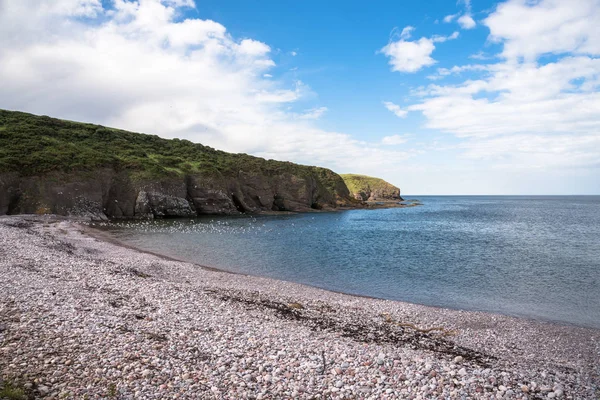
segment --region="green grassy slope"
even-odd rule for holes
[[[382,179],[368,176],[364,175],[354,174],[340,174],[345,183],[349,190],[352,194],[361,192],[368,193],[375,191],[389,191],[389,192],[397,190],[399,194],[399,189],[393,185],[387,182]]]
[[[23,176],[42,175],[51,172],[66,172],[93,171],[99,168],[108,167],[117,170],[129,170],[144,178],[171,176],[178,176],[197,173],[205,175],[224,176],[235,176],[240,170],[268,175],[276,175],[287,173],[303,176],[318,176],[321,183],[332,191],[340,181],[339,175],[327,169],[271,160],[267,160],[245,154],[231,154],[185,140],[174,139],[169,140],[153,135],[134,133],[92,124],[69,121],[19,112],[0,110],[0,172],[17,172]]]

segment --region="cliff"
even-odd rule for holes
[[[0,109],[0,214],[41,213],[89,216],[93,218],[144,218],[193,216],[201,214],[231,214],[243,212],[255,213],[269,211],[304,211],[356,205],[341,177],[329,169],[264,159],[243,154],[231,154],[185,140],[167,140],[154,135],[139,134],[92,124],[74,122]]]
[[[362,201],[390,201],[394,200],[399,201],[403,200],[400,194],[400,189],[397,187],[379,178],[371,177],[363,175],[353,174],[342,174],[341,176],[349,190],[351,195],[356,199]]]

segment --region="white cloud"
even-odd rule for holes
[[[405,27],[404,27],[400,34],[400,38],[401,40],[405,40],[410,38],[415,28],[411,26],[407,26]]]
[[[527,2],[520,0],[511,0],[499,5],[496,11],[484,20],[484,24],[490,28],[490,39],[504,44],[503,56],[509,59],[520,57],[530,61],[544,54],[555,54],[570,53],[600,56],[600,0],[542,0],[534,2]]]
[[[408,115],[408,111],[401,109],[401,107],[393,103],[388,101],[384,101],[383,103],[386,109],[387,109],[396,115],[397,117],[404,118]]]
[[[545,135],[516,134],[499,137],[475,140],[462,145],[465,150],[464,156],[468,158],[501,161],[497,164],[497,168],[512,168],[516,165],[528,168],[540,168],[557,167],[561,168],[588,167],[592,165],[600,166],[600,161],[597,157],[597,152],[591,152],[586,149],[600,147],[600,136],[591,134],[578,136],[564,134],[551,136]],[[505,156],[511,154],[510,159]]]
[[[300,81],[296,81],[294,90],[287,89],[269,90],[262,90],[256,91],[254,97],[256,101],[264,103],[288,103],[293,102],[301,98],[305,89],[305,85]]]
[[[261,42],[250,39],[244,39],[238,46],[238,51],[245,55],[256,57],[262,57],[267,55],[271,50],[269,46]]]
[[[296,51],[292,51],[291,53],[290,51],[290,55],[295,56],[293,57],[297,56],[298,53]]]
[[[476,26],[476,22],[472,17],[471,8],[471,4],[469,0],[463,0],[462,3],[464,3],[465,11],[445,16],[443,20],[446,23],[450,23],[456,20],[459,25],[460,25],[462,29],[472,29]]]
[[[431,75],[426,78],[433,80],[438,80],[450,75],[457,75],[469,71],[485,71],[489,70],[489,66],[478,64],[470,64],[466,65],[460,66],[455,66],[449,69],[447,68],[437,68],[437,74]]]
[[[469,56],[470,59],[483,60],[489,60],[494,58],[495,57],[486,54],[482,51],[478,51],[478,52]]]
[[[470,14],[465,14],[458,18],[457,22],[458,22],[460,26],[464,29],[471,29],[475,27],[476,23]]]
[[[324,113],[328,111],[328,107],[317,107],[307,110],[302,114],[298,116],[298,118],[312,120],[320,118]]]
[[[451,132],[463,137],[484,137],[496,135],[518,133],[587,132],[591,129],[600,129],[600,94],[594,91],[594,82],[597,90],[600,60],[583,57],[569,58],[539,66],[534,64],[514,65],[504,63],[486,67],[490,72],[490,76],[480,80],[469,80],[459,85],[451,86],[439,86],[431,85],[424,93],[427,97],[422,103],[408,107],[408,110],[421,110],[428,119],[427,127]],[[578,84],[573,81],[584,80]]]
[[[468,79],[456,85],[431,85],[414,90],[412,94],[423,97],[421,101],[408,107],[408,111],[421,111],[427,119],[426,127],[450,133],[462,139],[458,147],[466,158],[493,161],[496,168],[529,169],[596,168],[600,167],[600,60],[600,42],[597,38],[600,16],[600,1],[595,0],[566,2],[550,0],[527,2],[520,0],[510,0],[500,5],[484,22],[490,29],[490,37],[503,45],[502,58],[495,64],[456,66],[450,69],[440,68],[433,79],[469,71],[485,72],[481,77]],[[546,54],[556,54],[553,59],[539,58]]]
[[[432,40],[426,38],[422,38],[414,42],[409,42],[401,40],[396,42],[392,42],[380,50],[391,59],[389,62],[392,67],[392,71],[405,72],[415,72],[425,67],[435,64],[437,62],[430,56],[435,48]]]
[[[321,130],[313,126],[314,120],[326,111],[325,107],[308,110],[301,118],[287,110],[289,105],[310,93],[310,88],[301,82],[287,83],[270,78],[275,65],[270,46],[250,38],[236,39],[218,22],[196,18],[183,19],[180,7],[194,6],[191,0],[146,0],[132,1],[116,0],[104,9],[99,0],[58,0],[42,3],[37,0],[0,1],[0,107],[101,124],[168,137],[185,138],[225,150],[330,167],[334,169],[375,173],[384,159],[384,164],[395,165],[411,153],[380,149],[380,143],[361,142],[346,134]]]
[[[460,13],[455,14],[449,15],[448,15],[443,18],[443,22],[445,23],[449,23],[456,19],[456,18],[460,16]]]
[[[408,140],[407,136],[405,135],[392,135],[390,136],[386,136],[382,138],[381,143],[384,145],[393,146],[402,144],[407,142]]]
[[[415,72],[425,67],[435,64],[436,62],[431,56],[435,48],[434,43],[439,43],[458,38],[458,31],[449,36],[441,36],[435,35],[431,38],[427,38],[423,37],[416,41],[408,41],[414,28],[409,25],[403,29],[399,40],[391,42],[380,50],[383,54],[390,58],[389,63],[392,67],[392,71],[403,72]]]

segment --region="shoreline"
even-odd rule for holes
[[[514,318],[539,323],[560,326],[596,330],[600,331],[600,327],[583,325],[562,321],[531,317],[524,315],[516,315],[504,314],[499,312],[480,310],[472,310],[461,308],[455,308],[393,299],[340,291],[284,279],[279,279],[261,275],[257,275],[229,270],[205,265],[153,251],[140,248],[125,242],[113,236],[106,230],[101,227],[96,227],[92,226],[87,222],[80,222],[76,224],[84,230],[86,234],[99,240],[106,242],[135,251],[155,256],[166,260],[190,264],[206,270],[220,273],[238,275],[251,278],[261,278],[284,282],[302,286],[313,289],[322,290],[336,294],[372,300],[387,301],[391,301],[436,309],[441,312],[448,311],[458,311],[488,314],[491,316]]]
[[[104,398],[113,393],[124,399],[178,396],[182,398],[455,398],[555,398],[592,399],[599,395],[600,330],[473,311],[454,310],[339,293],[300,284],[218,270],[153,254],[90,233],[77,219],[27,216],[0,217],[0,360],[0,380],[14,381],[35,397]]]

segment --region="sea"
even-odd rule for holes
[[[423,204],[416,207],[277,215],[205,216],[192,219],[171,219],[148,221],[121,221],[101,225],[115,238],[132,246],[195,263],[238,273],[275,278],[346,293],[455,309],[482,311],[595,328],[600,328],[600,196],[403,196],[407,199],[418,199]]]

